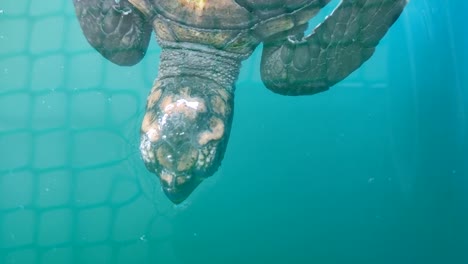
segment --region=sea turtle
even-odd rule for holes
[[[342,0],[335,10],[311,34],[305,35],[308,23],[330,0],[74,0],[74,4],[81,27],[89,43],[107,59],[119,65],[134,65],[144,57],[153,30],[155,31],[158,43],[162,47],[158,74],[147,99],[146,112],[142,122],[140,151],[147,168],[158,176],[166,196],[175,204],[183,202],[204,179],[214,174],[223,159],[229,136],[233,114],[234,87],[242,61],[248,58],[257,46],[262,43],[261,77],[266,87],[276,93],[284,95],[309,95],[324,91],[346,77],[371,57],[377,44],[400,15],[408,0]]]

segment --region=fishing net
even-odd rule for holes
[[[100,58],[87,44],[78,26],[71,1],[53,1],[42,5],[40,1],[2,1],[0,5],[0,257],[0,263],[146,263],[156,259],[168,263],[176,263],[166,242],[171,231],[167,210],[171,206],[152,203],[157,197],[148,198],[142,190],[137,174],[147,178],[148,193],[158,193],[151,190],[157,186],[145,170],[138,156],[138,130],[146,95],[156,71],[155,57],[132,69],[115,67]],[[154,48],[148,55],[157,57],[158,49]]]

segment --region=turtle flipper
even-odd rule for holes
[[[76,12],[81,28],[89,43],[107,59],[119,65],[132,65],[138,63],[144,56],[148,46],[152,30],[151,25],[145,19],[144,15],[130,4],[127,0],[73,0]]]
[[[302,95],[313,94],[327,90],[331,86],[345,78],[370,58],[374,51],[376,46],[399,16],[403,10],[408,0],[343,0],[336,10],[321,24],[315,29],[313,34],[299,40],[294,37],[285,38],[265,43],[262,56],[261,69],[262,80],[269,89],[277,93],[285,95]]]

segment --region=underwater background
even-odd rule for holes
[[[139,130],[148,93],[158,68],[159,48],[153,38],[144,61],[133,67],[120,67],[105,60],[86,41],[78,24],[71,1],[0,0],[0,263],[268,263],[357,263],[390,264],[435,263],[468,264],[468,30],[466,26],[467,2],[462,0],[412,0],[378,47],[373,57],[352,75],[326,92],[312,96],[286,97],[271,93],[261,82],[259,71],[261,47],[244,63],[237,84],[233,126],[225,158],[218,172],[199,186],[186,202],[174,207],[164,195],[154,175],[147,171],[139,154]],[[320,15],[319,21],[339,2],[334,0]]]

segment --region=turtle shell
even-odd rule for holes
[[[329,0],[150,0],[155,13],[153,25],[160,40],[172,42],[187,42],[208,45],[230,52],[241,53],[250,53],[257,44],[279,33],[291,30],[307,23]]]

